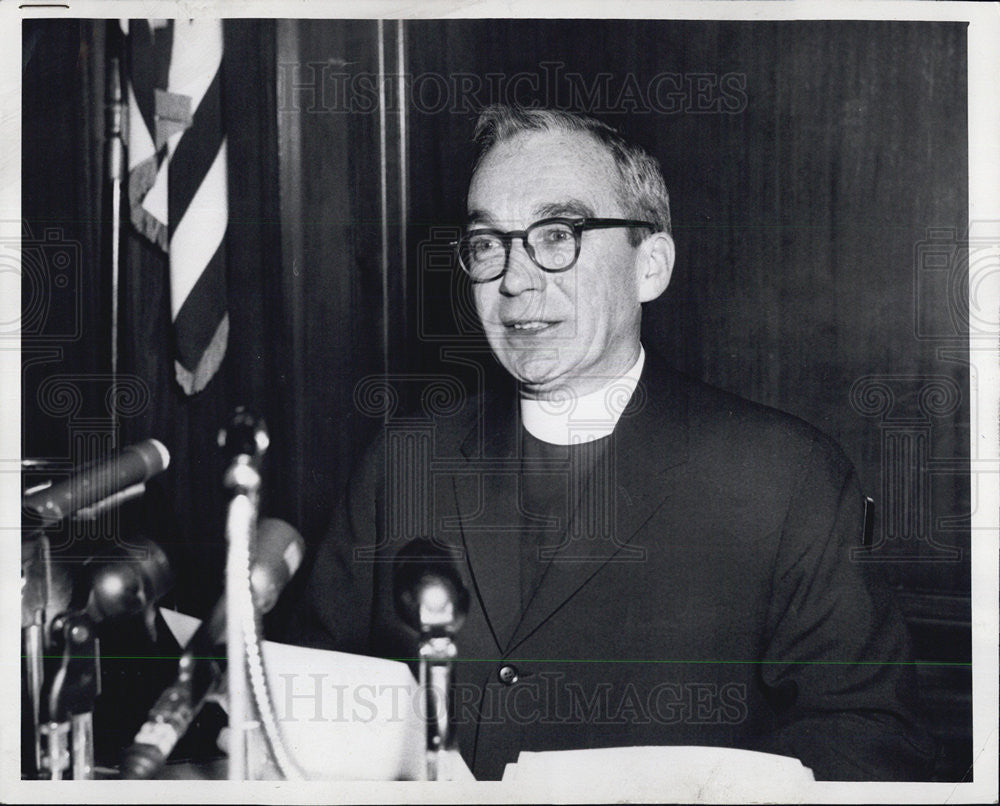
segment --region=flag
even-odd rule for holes
[[[223,40],[221,20],[142,20],[124,22],[128,67],[128,193],[131,221],[136,230],[165,252],[169,265],[171,312],[174,331],[176,379],[188,395],[201,391],[219,368],[226,351],[229,324],[226,301],[225,238],[228,220],[226,141],[221,102]]]

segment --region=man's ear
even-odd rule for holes
[[[658,232],[646,238],[640,247],[636,259],[636,264],[639,298],[640,303],[648,302],[657,298],[665,291],[671,278],[675,255],[674,243],[670,235],[664,232]]]

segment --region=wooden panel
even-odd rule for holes
[[[280,137],[283,241],[287,246],[283,269],[289,306],[283,312],[294,342],[289,368],[292,392],[287,413],[296,423],[292,442],[297,455],[290,469],[298,478],[299,515],[294,520],[311,539],[321,532],[371,426],[355,413],[353,387],[365,375],[382,369],[386,347],[383,331],[383,287],[379,104],[362,113],[348,114],[335,95],[340,76],[378,76],[377,24],[373,22],[331,21],[279,21],[277,112]]]
[[[23,272],[21,285],[23,318],[21,335],[23,400],[22,415],[23,455],[69,462],[95,457],[70,456],[71,429],[66,415],[38,394],[46,380],[56,375],[106,376],[103,381],[76,385],[81,398],[80,417],[103,417],[109,431],[108,413],[103,404],[110,358],[108,279],[96,271],[106,257],[103,240],[106,199],[101,185],[103,121],[101,88],[104,79],[103,24],[81,21],[26,20],[23,24],[22,75],[22,223]],[[8,260],[15,254],[11,243]]]

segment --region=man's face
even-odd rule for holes
[[[637,285],[636,248],[629,245],[627,228],[584,231],[577,265],[565,273],[546,273],[532,262],[519,238],[513,241],[506,273],[501,278],[474,286],[475,305],[491,347],[501,364],[523,384],[527,393],[541,397],[592,392],[629,369],[638,356],[641,311]],[[589,135],[572,132],[527,132],[491,148],[471,181],[468,197],[469,228],[489,227],[501,230],[522,230],[546,216],[627,218],[615,191],[618,174],[611,156]]]

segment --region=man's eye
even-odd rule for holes
[[[470,240],[470,254],[476,258],[481,258],[489,256],[495,250],[499,248],[500,244],[499,239],[483,236],[475,237]]]
[[[572,231],[565,227],[561,226],[555,226],[542,229],[540,235],[540,241],[545,244],[554,245],[573,239],[573,235]]]

